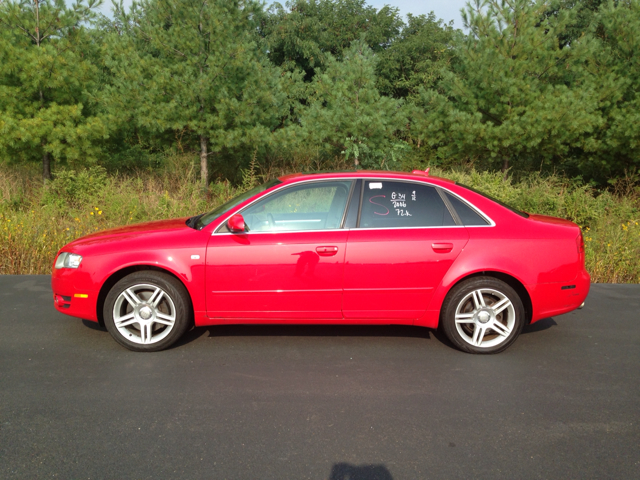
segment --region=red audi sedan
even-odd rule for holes
[[[568,220],[519,212],[462,185],[418,171],[407,173],[375,171],[357,171],[345,173],[294,174],[279,178],[247,192],[205,214],[187,218],[151,222],[103,231],[76,240],[63,247],[55,258],[52,279],[55,309],[63,313],[103,324],[118,343],[133,351],[159,351],[175,343],[191,326],[270,323],[325,324],[402,324],[441,329],[456,347],[470,353],[498,353],[513,343],[525,325],[581,307],[588,293],[591,280],[584,267],[584,245],[580,228]]]

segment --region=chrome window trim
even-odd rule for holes
[[[469,228],[462,225],[451,225],[447,226],[432,226],[410,227],[378,227],[374,228],[370,227],[365,227],[349,229],[350,230],[364,231],[377,230],[407,230],[430,229],[450,229]]]
[[[447,229],[451,228],[455,229],[464,228],[470,228],[463,225],[454,225],[450,226],[434,226],[412,227],[390,227],[368,228],[360,228],[356,227],[352,228],[328,229],[320,230],[310,230],[272,231],[250,232],[245,232],[241,234],[247,235],[254,234],[254,235],[261,234],[271,234],[294,233],[298,234],[305,233],[339,232],[359,231],[380,230],[406,230],[429,229]],[[215,235],[238,235],[237,233],[225,232],[220,232]]]
[[[374,230],[393,230],[447,228],[488,228],[495,227],[496,223],[486,214],[480,209],[456,193],[443,186],[434,184],[424,180],[386,178],[368,177],[337,177],[339,178],[321,179],[310,179],[284,185],[266,195],[259,198],[244,206],[241,210],[229,215],[222,220],[220,224],[212,233],[212,235],[238,235],[237,233],[227,232],[221,232],[220,230],[225,227],[228,220],[232,215],[240,214],[255,203],[279,192],[284,189],[307,183],[315,183],[341,181],[353,181],[352,188],[356,181],[360,179],[362,180],[361,196],[358,214],[358,225],[362,206],[362,198],[364,190],[364,185],[367,180],[374,180],[389,181],[427,185],[437,189],[439,188],[454,196],[474,210],[484,219],[490,223],[486,225],[464,226],[466,225],[442,226],[402,227],[387,227],[367,228],[355,227],[351,229],[340,228],[334,229],[312,230],[283,230],[267,232],[244,232],[245,235],[255,234],[292,233],[310,233],[342,231],[359,230],[365,231]],[[345,215],[349,205],[346,203],[344,216]]]

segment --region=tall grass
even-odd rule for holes
[[[160,174],[142,173],[131,176],[108,175],[100,168],[78,172],[71,171],[59,172],[55,180],[43,185],[36,172],[31,169],[17,169],[0,166],[0,274],[37,274],[50,273],[54,256],[63,245],[79,237],[109,228],[159,219],[189,216],[208,211],[238,194],[241,190],[225,182],[215,182],[205,193],[188,171],[183,172],[168,170]]]
[[[185,157],[175,157],[162,172],[131,175],[108,175],[100,168],[81,171],[60,171],[52,182],[43,185],[35,169],[0,166],[0,274],[38,274],[50,272],[53,258],[60,247],[78,237],[107,228],[157,219],[195,215],[211,209],[253,185],[257,179],[254,162],[244,174],[243,186],[235,187],[224,181],[214,182],[205,193],[195,179],[190,160]],[[557,176],[530,175],[516,180],[510,178],[504,179],[502,174],[472,171],[436,171],[432,174],[446,177],[482,191],[522,210],[570,219],[582,227],[585,238],[587,267],[594,282],[640,283],[640,192],[632,181],[616,186],[617,193],[599,192],[581,182]]]

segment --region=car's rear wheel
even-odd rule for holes
[[[459,284],[451,290],[443,304],[441,319],[441,327],[448,338],[457,348],[470,353],[490,354],[501,352],[510,346],[520,334],[525,322],[525,313],[522,301],[516,291],[506,283],[493,277],[474,277]]]
[[[139,271],[126,276],[114,285],[106,297],[103,312],[106,327],[116,342],[133,351],[159,351],[167,348],[178,340],[189,327],[191,320],[191,306],[188,294],[184,286],[172,276],[157,271]]]

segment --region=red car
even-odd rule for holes
[[[157,351],[169,347],[193,325],[280,323],[315,324],[403,324],[442,329],[454,345],[469,353],[497,353],[514,343],[524,325],[580,308],[589,292],[590,278],[584,267],[584,245],[580,228],[568,220],[516,211],[462,185],[418,171],[410,173],[358,171],[354,172],[289,175],[259,186],[210,212],[190,218],[159,221],[108,230],[80,238],[62,248],[55,259],[52,280],[55,307],[59,312],[102,323],[118,343],[134,351]]]

